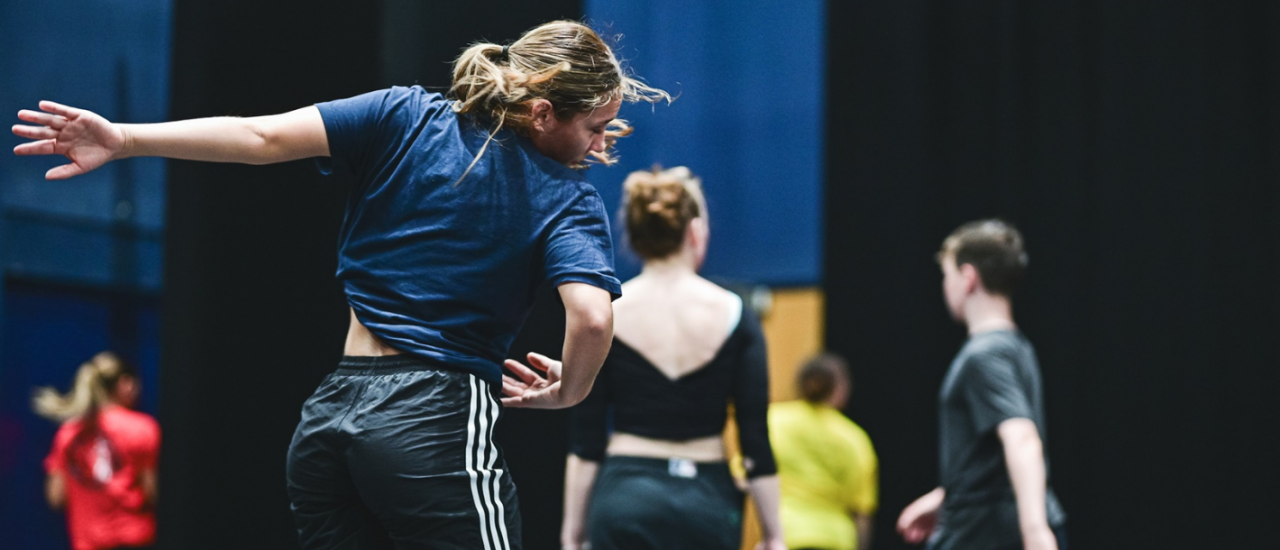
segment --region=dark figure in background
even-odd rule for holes
[[[632,173],[624,183],[626,227],[631,247],[645,260],[642,273],[624,284],[626,295],[615,303],[615,341],[596,384],[587,399],[572,410],[570,451],[567,461],[562,547],[566,550],[650,549],[659,550],[738,550],[741,537],[744,498],[729,471],[723,439],[729,401],[734,405],[750,492],[756,504],[767,550],[785,550],[777,512],[778,486],[767,426],[768,380],[765,342],[759,321],[738,296],[698,276],[709,238],[706,208],[699,181],[684,167]],[[610,411],[613,419],[613,434],[607,433]]]
[[[616,117],[622,101],[657,101],[671,97],[629,76],[606,43],[589,27],[570,20],[536,26],[510,45],[474,44],[455,61],[451,99],[416,87],[381,90],[273,116],[199,119],[158,124],[113,124],[88,111],[41,101],[42,112],[21,111],[18,118],[39,126],[14,126],[14,133],[37,141],[17,146],[17,154],[61,154],[73,161],[48,171],[49,180],[76,176],[114,159],[141,156],[262,164],[320,157],[322,172],[337,166],[356,177],[339,240],[339,279],[343,282],[351,317],[343,360],[306,403],[288,455],[286,482],[303,548],[433,548],[503,550],[522,546],[515,487],[491,435],[500,416],[499,385],[508,393],[502,404],[521,407],[566,408],[586,397],[612,340],[612,300],[619,295],[607,218],[600,197],[579,170],[589,158],[608,164],[611,143],[631,129]],[[542,283],[557,287],[567,313],[563,363],[530,353],[529,360],[546,378],[516,362],[507,363],[518,375],[503,385],[502,363]]]
[[[940,393],[940,487],[913,502],[902,512],[897,527],[907,541],[915,544],[928,539],[930,550],[1011,549],[1042,550],[1065,549],[1065,515],[1048,482],[1048,461],[1044,452],[1045,422],[1041,376],[1034,348],[1012,321],[1011,298],[1028,264],[1022,236],[1015,228],[999,220],[983,220],[962,225],[945,240],[937,258],[942,268],[944,297],[952,317],[967,326],[970,338],[950,366]]]
[[[797,380],[802,400],[772,404],[769,413],[769,425],[781,488],[781,517],[788,547],[797,550],[866,550],[870,548],[872,523],[878,506],[878,460],[870,440],[865,431],[842,413],[853,390],[852,381],[845,359],[833,354],[821,354],[808,360],[800,371]]]
[[[140,385],[134,368],[110,352],[101,352],[80,367],[71,390],[64,395],[51,388],[40,388],[32,402],[37,415],[62,423],[45,463],[46,476],[46,498],[51,508],[66,511],[71,545],[74,550],[100,550],[143,547],[154,543],[156,528],[155,510],[160,433],[158,425],[150,415],[132,410],[140,393]]]

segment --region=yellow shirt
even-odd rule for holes
[[[840,412],[828,405],[812,405],[802,400],[771,405],[768,416],[769,430],[781,488],[781,519],[787,546],[791,548],[820,548],[834,550],[856,550],[856,526],[850,514],[873,514],[878,506],[878,461],[871,443],[865,432]]]

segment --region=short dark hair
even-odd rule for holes
[[[968,264],[973,265],[980,277],[982,285],[988,292],[1009,297],[1014,293],[1022,279],[1028,265],[1028,258],[1021,233],[1011,224],[999,219],[985,219],[964,224],[951,233],[944,241],[937,258],[940,262],[949,257],[954,258],[956,267]]]
[[[842,377],[847,381],[852,382],[846,361],[840,356],[833,353],[825,352],[814,356],[807,360],[800,370],[798,377],[798,384],[801,395],[804,400],[814,404],[826,401],[834,392],[838,380]]]

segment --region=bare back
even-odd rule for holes
[[[673,278],[637,277],[624,285],[623,297],[615,302],[615,337],[639,353],[670,379],[678,379],[704,366],[713,359],[733,330],[741,313],[741,300],[734,294],[696,275],[688,274]]]

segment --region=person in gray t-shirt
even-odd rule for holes
[[[1044,453],[1045,428],[1042,383],[1035,351],[1013,322],[1010,299],[1028,263],[1021,236],[1015,228],[996,219],[965,223],[945,240],[938,257],[944,276],[944,294],[951,316],[968,327],[970,338],[950,366],[939,395],[940,421],[940,486],[909,505],[899,517],[897,529],[910,544],[929,540],[929,550],[1028,549],[1042,550],[1065,549],[1065,514],[1048,484],[1048,461]]]

